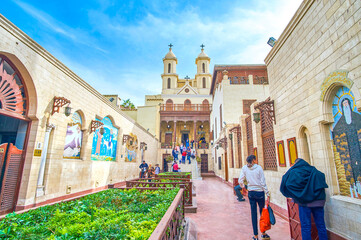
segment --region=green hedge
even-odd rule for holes
[[[86,196],[77,200],[50,205],[42,207],[20,214],[10,213],[4,219],[0,221],[0,239],[109,239],[130,239],[135,240],[148,239],[151,234],[156,227],[174,199],[179,189],[168,190],[146,191],[140,192],[135,189],[126,190],[116,189],[111,189]]]
[[[176,175],[174,176],[179,175],[189,175],[192,173],[190,172],[163,172],[158,174],[159,175]]]

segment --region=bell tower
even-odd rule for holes
[[[178,74],[176,72],[177,59],[173,52],[172,51],[172,44],[169,44],[169,51],[165,56],[163,59],[164,69],[164,73],[160,76],[162,76],[162,94],[172,94],[177,87]]]
[[[209,72],[210,59],[206,53],[204,53],[204,49],[205,45],[203,44],[199,47],[201,47],[201,52],[196,59],[195,62],[197,66],[197,70],[196,79],[197,87],[200,93],[204,94],[208,94],[209,92],[210,87],[211,83],[211,75]]]

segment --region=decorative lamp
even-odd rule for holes
[[[275,38],[271,37],[270,37],[267,43],[269,46],[273,47],[275,44],[277,40]]]
[[[260,121],[260,113],[253,113],[253,120],[256,124],[257,123]]]
[[[71,108],[72,109],[68,104],[67,108],[66,106],[65,109],[64,113],[67,117],[70,116],[71,112]]]
[[[144,149],[147,150],[147,144]]]
[[[172,127],[168,124],[167,127],[168,130]]]
[[[102,136],[105,132],[105,130],[102,126],[99,130],[99,132]]]
[[[229,134],[229,139],[232,140],[232,133]]]
[[[185,129],[187,127],[185,123],[184,126]]]

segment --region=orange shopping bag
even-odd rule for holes
[[[260,230],[262,233],[270,229],[271,229],[271,225],[269,212],[268,209],[268,205],[267,205],[263,208],[262,213],[260,219]]]

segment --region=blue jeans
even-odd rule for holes
[[[312,214],[317,228],[319,239],[320,240],[326,240],[328,239],[327,234],[327,232],[324,220],[324,208],[322,207],[309,207],[299,206],[299,214],[301,225],[302,240],[311,240],[311,212]]]
[[[243,196],[241,192],[242,188],[241,189],[240,185],[238,185],[234,187],[234,189],[236,193],[238,200],[243,198]]]
[[[181,163],[185,164],[185,162],[186,156],[182,156],[182,160]]]
[[[261,216],[262,212],[262,211],[265,205],[265,195],[263,191],[261,192],[253,191],[249,191],[248,194],[248,196],[251,208],[251,212],[253,231],[254,235],[258,235],[258,228],[257,209],[257,203],[258,205]]]

